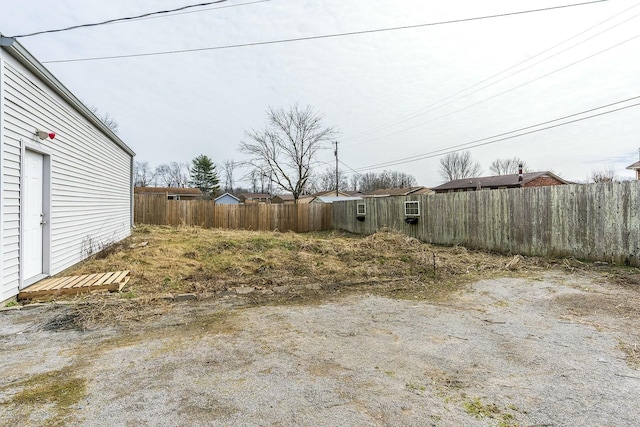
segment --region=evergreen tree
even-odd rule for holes
[[[194,187],[198,188],[207,196],[213,195],[219,191],[219,179],[216,170],[216,168],[211,159],[205,155],[200,155],[192,160],[191,177],[190,184]]]

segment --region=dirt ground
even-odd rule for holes
[[[82,328],[73,322],[79,307],[53,304],[38,309],[0,312],[0,426],[66,425],[97,426],[572,426],[640,426],[640,348],[640,293],[637,288],[605,281],[602,275],[585,272],[545,271],[526,278],[511,277],[477,281],[442,303],[406,296],[398,299],[362,288],[356,292],[332,293],[293,304],[264,301],[260,305],[242,295],[207,300],[155,305],[144,315],[145,320]],[[316,287],[309,294],[324,292]]]

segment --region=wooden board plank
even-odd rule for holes
[[[103,278],[104,275],[105,277],[105,273],[100,273],[95,276],[97,277],[89,278],[83,282],[84,283],[80,285],[83,287],[87,287],[94,286],[99,283]]]
[[[47,279],[41,282],[44,285],[40,286],[36,286],[35,289],[40,289],[55,286],[60,283],[68,279],[68,276],[64,276],[66,277],[63,277]]]
[[[130,281],[130,277],[126,276],[121,282],[119,282],[117,289],[118,292],[122,291],[122,290],[126,284]]]
[[[75,283],[67,285],[68,288],[77,287],[81,287],[86,286],[86,284],[90,279],[90,275],[87,274],[85,275],[80,276],[80,280],[73,281],[75,282]]]
[[[44,289],[61,282],[68,279],[65,277],[60,277],[62,278],[52,279],[46,279],[30,286],[24,290],[28,289],[35,290]]]
[[[70,279],[65,281],[61,282],[55,286],[51,287],[50,285],[49,289],[51,289],[51,290],[64,288],[72,286],[80,280],[82,279],[82,276],[71,276]]]
[[[130,281],[129,270],[114,272],[98,273],[47,279],[37,283],[19,292],[18,299],[31,299],[45,297],[51,297],[89,292],[104,291],[120,291]]]
[[[120,272],[115,272],[117,273],[117,277],[113,280],[113,283],[119,283],[128,275],[130,271],[128,270],[127,270]]]
[[[33,291],[50,289],[55,286],[66,283],[71,279],[68,277],[62,277],[57,279],[46,279],[33,285],[32,285],[22,291]]]
[[[79,276],[72,276],[71,279],[73,280],[70,280],[63,284],[60,284],[55,287],[51,287],[50,289],[55,289],[68,288],[72,287],[77,283],[82,281],[88,275],[83,275]]]
[[[112,284],[115,280],[117,277],[119,272],[113,272],[103,283],[103,284],[108,285]]]
[[[103,277],[102,277],[91,286],[98,286],[102,285],[106,281],[115,273],[113,272],[107,272],[109,273],[105,273]]]
[[[102,275],[101,273],[95,273],[87,276],[86,279],[81,282],[80,282],[73,286],[76,287],[90,286],[98,280]]]
[[[31,299],[43,297],[55,297],[65,295],[69,295],[92,292],[95,291],[104,291],[108,290],[106,286],[102,285],[98,287],[67,288],[58,289],[52,290],[42,290],[34,292],[28,293],[21,293],[18,295],[18,299]]]

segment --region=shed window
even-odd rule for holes
[[[361,216],[365,216],[366,214],[366,205],[363,203],[357,203],[356,208],[356,215]]]
[[[417,201],[405,201],[405,216],[409,216],[414,217],[420,216],[419,202]]]

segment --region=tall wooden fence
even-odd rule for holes
[[[361,234],[371,234],[384,227],[391,227],[426,242],[447,245],[462,245],[468,247],[524,255],[574,257],[582,259],[640,266],[640,181],[629,182],[478,191],[416,196],[368,199],[333,204],[333,222],[335,228]],[[409,200],[419,201],[420,215],[416,224],[405,223],[404,202]],[[365,203],[366,214],[361,222],[356,217],[356,203]]]
[[[273,204],[217,204],[212,200],[168,200],[166,195],[135,195],[134,206],[134,220],[136,224],[168,225],[173,226],[187,225],[208,228],[244,229],[268,231],[272,230],[302,232],[316,231],[333,229],[332,220],[332,208],[330,204],[315,203],[295,205]]]

